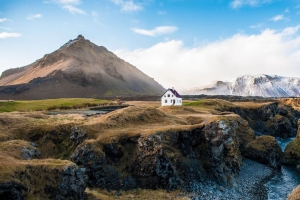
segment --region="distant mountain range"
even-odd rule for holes
[[[248,96],[276,97],[296,97],[300,96],[300,79],[298,78],[285,77],[274,75],[274,76],[262,74],[260,75],[247,75],[238,77],[230,81],[217,81],[208,86],[190,89],[182,92],[183,94],[198,95],[202,94],[211,95],[225,95]]]
[[[152,95],[161,95],[165,90],[162,86],[153,79],[149,77],[134,66],[117,57],[117,56],[102,46],[98,46],[86,39],[80,35],[75,39],[68,42],[52,53],[46,55],[42,58],[31,64],[24,67],[17,68],[4,71],[0,78],[0,99],[38,99],[72,97],[91,97],[114,96],[129,96]]]

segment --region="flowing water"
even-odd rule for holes
[[[271,200],[285,200],[294,188],[296,188],[300,183],[300,173],[296,171],[295,167],[287,166],[282,166],[281,170],[277,172],[275,172],[275,176],[266,184],[266,186],[268,190],[268,199]],[[283,151],[290,141],[291,142],[294,138],[283,139],[281,138],[276,138],[279,144]]]

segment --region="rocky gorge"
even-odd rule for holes
[[[276,102],[257,104],[253,107],[221,100],[214,100],[195,105],[187,105],[179,107],[160,108],[145,106],[131,106],[102,115],[85,118],[77,114],[50,116],[43,112],[27,113],[0,113],[0,170],[0,199],[113,199],[117,197],[126,199],[126,195],[132,195],[132,191],[147,190],[148,196],[152,192],[163,190],[174,196],[170,199],[222,199],[242,198],[246,193],[248,199],[267,199],[265,183],[283,163],[299,165],[294,144],[288,145],[284,154],[273,136],[295,137],[297,133],[299,112],[289,106]],[[147,200],[147,194],[134,194]]]

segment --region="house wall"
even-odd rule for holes
[[[162,96],[161,101],[161,105],[163,106],[178,105],[182,105],[182,98],[178,98],[170,91],[168,91]],[[175,100],[175,102],[173,105],[173,101]]]

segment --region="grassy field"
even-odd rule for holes
[[[105,105],[109,104],[112,101],[106,100],[87,98],[60,98],[62,99],[57,99],[37,100],[15,101],[1,101],[0,104],[0,112],[8,112],[21,111],[25,112],[30,111],[37,111],[54,110],[59,109],[63,110],[72,109],[78,109],[86,107],[90,107],[94,106]]]

